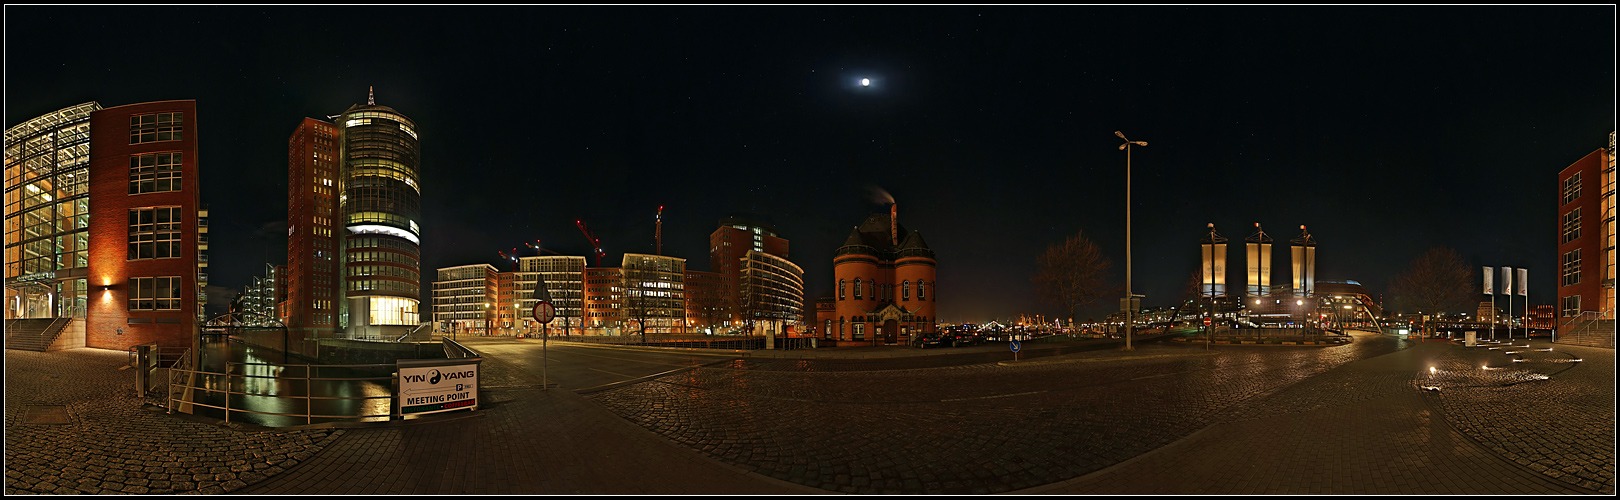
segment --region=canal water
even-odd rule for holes
[[[392,365],[357,368],[323,366],[295,357],[290,359],[280,351],[226,339],[202,341],[200,371],[227,375],[202,375],[195,385],[217,391],[195,390],[193,401],[214,406],[227,406],[226,394],[217,390],[227,389],[238,394],[229,394],[230,421],[269,427],[280,427],[330,422],[385,421],[391,410]],[[225,419],[225,410],[193,405],[193,410],[196,415]]]

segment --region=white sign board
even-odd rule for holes
[[[481,358],[443,360],[396,360],[399,391],[396,396],[398,411],[397,415],[424,414],[463,409],[476,409],[479,389],[478,380],[478,364]]]
[[[1476,340],[1477,331],[1465,331],[1465,346],[1471,347],[1476,345],[1477,339]]]

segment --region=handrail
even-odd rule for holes
[[[393,376],[369,377],[315,377],[311,376],[317,368],[353,368],[364,367],[394,369],[394,364],[310,365],[266,363],[237,363],[228,361],[224,372],[212,372],[175,367],[171,369],[170,412],[175,404],[173,396],[174,389],[188,389],[225,394],[224,406],[220,406],[193,401],[185,402],[192,405],[223,410],[225,414],[224,421],[228,423],[233,412],[248,413],[306,419],[306,424],[313,423],[313,418],[356,419],[390,417],[392,412],[382,414],[338,415],[314,414],[312,408],[312,400],[359,400],[392,399],[395,395],[373,396],[313,396],[309,382],[313,380],[362,381],[393,380]],[[268,378],[288,380],[304,380],[304,395],[294,396],[230,390],[232,378]],[[304,399],[306,411],[300,413],[283,413],[231,408],[230,395],[258,396],[279,399]],[[231,365],[259,366],[304,367],[303,377],[265,376],[231,373]],[[195,386],[188,384],[174,384],[175,374],[186,374],[200,379],[209,376],[224,377],[224,389],[210,388],[206,384]]]

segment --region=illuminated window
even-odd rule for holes
[[[1580,314],[1580,295],[1561,297],[1561,315],[1564,317],[1570,317]]]
[[[159,207],[157,208],[133,209],[129,211],[129,235],[127,260],[145,259],[180,258],[180,238],[181,212],[179,207]]]
[[[853,340],[864,340],[864,323],[857,322],[853,324]]]
[[[131,278],[128,302],[128,309],[132,311],[141,310],[180,310],[180,276],[164,277]]]
[[[1564,215],[1563,220],[1563,244],[1572,241],[1580,237],[1581,210],[1577,207]]]
[[[1563,260],[1562,277],[1564,286],[1574,285],[1579,283],[1581,279],[1581,249],[1576,249],[1563,255]]]
[[[180,176],[182,154],[178,152],[165,152],[130,156],[130,179],[129,194],[178,191],[181,187]]]
[[[138,115],[130,116],[130,144],[138,144],[182,139],[182,133],[183,113],[178,112]]]
[[[1580,196],[1580,173],[1577,172],[1563,182],[1563,204],[1569,204]]]

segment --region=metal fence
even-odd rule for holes
[[[595,344],[636,346],[691,348],[733,350],[760,350],[766,348],[766,336],[736,336],[673,334],[650,334],[645,336],[645,340],[638,334],[623,336],[599,335],[582,336],[578,335],[565,336],[553,335],[548,338],[553,340]],[[775,339],[775,349],[809,349],[818,346],[815,338],[789,338],[779,337]]]
[[[171,414],[181,404],[223,410],[225,422],[230,422],[232,413],[249,413],[305,419],[306,425],[316,419],[343,419],[388,418],[393,413],[346,415],[315,414],[314,401],[393,399],[393,394],[378,396],[317,396],[312,389],[312,381],[337,381],[344,382],[379,381],[391,387],[393,376],[317,376],[320,369],[381,369],[393,372],[395,364],[321,365],[261,363],[242,363],[227,361],[224,372],[214,372],[178,367],[171,369],[171,380],[168,392],[168,405]],[[304,411],[294,413],[261,411],[232,406],[232,396],[250,396],[302,400]],[[271,392],[249,392],[247,380],[270,379],[279,382],[303,382],[303,393],[290,395]],[[256,367],[280,368],[283,372],[292,371],[302,372],[302,376],[260,375],[233,372],[233,368]],[[222,406],[200,402],[199,394],[222,394]]]

